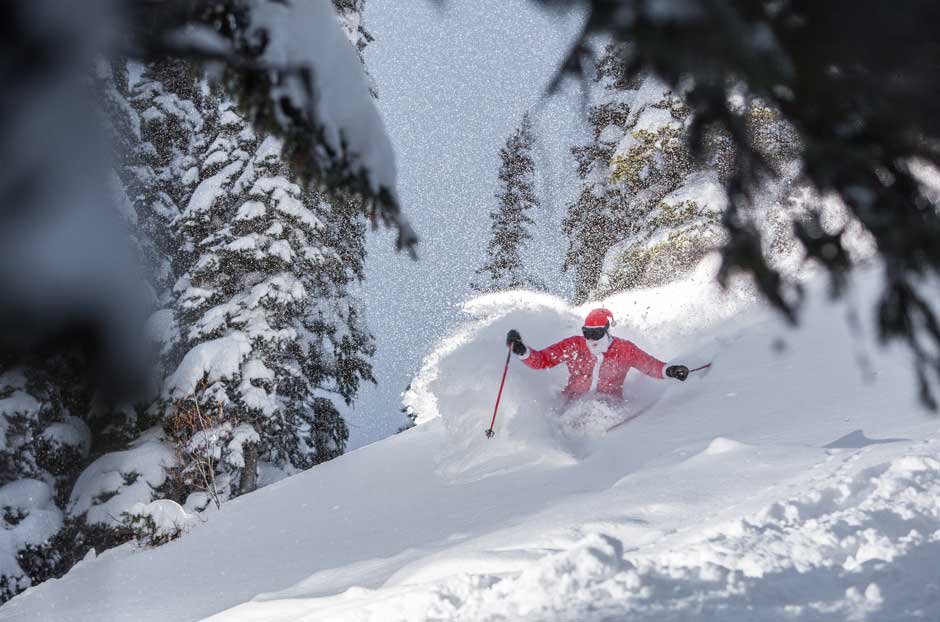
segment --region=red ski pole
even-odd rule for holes
[[[491,438],[495,435],[494,430],[495,421],[505,381],[512,352],[512,344],[509,344],[509,350],[507,354],[507,357],[497,397],[493,415],[489,429],[485,430],[485,434],[487,438]]]

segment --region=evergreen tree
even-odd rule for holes
[[[502,162],[499,173],[500,189],[496,196],[498,206],[490,212],[491,232],[484,265],[475,272],[480,278],[471,285],[477,291],[492,291],[525,288],[544,289],[526,270],[523,261],[523,253],[531,236],[527,228],[534,223],[530,211],[538,209],[539,205],[534,186],[535,167],[531,152],[535,142],[530,116],[526,112],[520,125],[509,138],[499,154]]]
[[[183,431],[172,423],[175,411],[167,399],[116,408],[94,401],[81,355],[70,353],[0,366],[0,524],[7,546],[0,547],[0,603],[30,585],[64,573],[91,548],[102,550],[131,538],[124,516],[135,505],[163,498],[182,501],[198,487],[186,482],[192,459],[208,448],[224,453],[217,475],[224,497],[254,489],[260,460],[288,470],[305,468],[342,453],[348,434],[338,406],[352,401],[362,379],[373,380],[368,358],[374,352],[362,310],[346,287],[363,276],[365,211],[361,197],[338,190],[327,203],[290,180],[277,139],[258,140],[250,126],[206,80],[192,61],[157,58],[140,65],[123,59],[97,63],[95,76],[104,122],[120,155],[113,170],[114,199],[146,270],[142,276],[152,288],[153,315],[148,329],[159,346],[164,369],[154,380],[179,379],[188,353],[222,335],[240,334],[249,339],[250,358],[238,369],[237,386],[199,384],[192,397],[204,400],[208,425]],[[362,0],[339,0],[339,21],[360,55],[371,38],[361,25]],[[239,174],[220,185],[232,197],[210,206],[210,220],[200,220],[198,206],[228,165]],[[192,308],[190,280],[215,288],[215,296]],[[212,310],[234,313],[213,327]],[[222,272],[198,261],[218,257]],[[206,500],[196,495],[188,510],[203,508]],[[257,253],[237,246],[250,240],[258,242]],[[214,408],[226,389],[228,401],[220,411]],[[197,452],[186,454],[186,443]]]
[[[218,97],[211,94],[208,83],[191,63],[177,60],[163,60],[129,67],[137,74],[133,83],[126,84],[127,98],[139,119],[139,139],[125,164],[125,187],[137,217],[136,232],[144,249],[143,258],[152,271],[150,282],[154,288],[157,307],[167,306],[172,298],[171,289],[187,256],[187,247],[176,237],[173,226],[200,180],[198,156],[206,147],[218,114]]]
[[[67,555],[71,542],[54,542],[64,526],[64,508],[70,486],[89,452],[91,436],[88,426],[79,418],[72,415],[68,407],[69,397],[58,389],[58,384],[74,379],[67,369],[75,361],[62,361],[42,369],[38,366],[6,368],[0,376],[0,525],[4,546],[0,547],[0,603],[25,589],[57,573],[60,556]]]
[[[359,307],[349,295],[347,285],[361,275],[363,224],[289,180],[277,138],[259,138],[229,104],[221,103],[220,132],[202,153],[202,180],[178,220],[179,233],[194,251],[191,269],[178,280],[177,316],[186,353],[167,383],[168,398],[216,416],[213,421],[214,451],[220,455],[219,468],[226,496],[253,490],[258,460],[286,469],[303,469],[341,454],[349,432],[330,396],[350,403],[361,380],[373,380],[368,358],[374,350]],[[205,430],[190,430],[190,434],[205,434]]]
[[[680,98],[649,75],[627,80],[621,73],[619,61],[623,48],[610,45],[596,67],[605,93],[600,103],[589,112],[594,132],[593,143],[573,149],[583,183],[579,196],[571,206],[563,225],[570,242],[563,269],[575,271],[576,299],[580,302],[618,290],[661,283],[685,272],[718,242],[720,202],[705,202],[709,196],[702,186],[719,184],[721,144],[713,140],[705,162],[694,164],[687,146],[688,109]]]
[[[628,76],[623,73],[623,47],[610,45],[596,67],[605,92],[600,103],[591,109],[590,119],[594,129],[593,143],[573,148],[583,189],[570,208],[563,226],[570,240],[564,268],[576,272],[576,297],[579,302],[635,287],[655,286],[683,276],[710,251],[719,247],[724,240],[720,217],[727,205],[722,185],[731,173],[737,156],[731,140],[721,131],[710,132],[703,137],[699,157],[694,159],[689,149],[690,111],[682,98],[650,75]],[[753,136],[765,160],[782,171],[793,158],[795,141],[792,131],[774,111],[757,101],[739,97],[741,114],[747,118],[746,131]],[[768,216],[755,213],[755,227],[766,228]],[[794,193],[799,186],[790,188],[793,174],[788,172],[785,187]],[[794,240],[787,232],[776,231],[780,239]],[[788,196],[775,197],[775,206],[788,201]]]

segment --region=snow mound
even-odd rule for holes
[[[742,449],[747,446],[745,444],[726,438],[718,437],[713,440],[704,451],[702,455],[718,455],[727,453]]]

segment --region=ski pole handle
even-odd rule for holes
[[[494,427],[499,405],[505,382],[512,353],[512,344],[508,344],[508,349],[507,356],[498,393],[490,427],[485,432],[486,438],[492,438],[495,434]]]

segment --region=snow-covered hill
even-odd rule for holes
[[[621,412],[590,404],[565,409],[551,395],[560,388],[564,371],[536,372],[513,362],[493,440],[484,437],[504,360],[503,335],[514,326],[535,347],[574,333],[584,313],[548,296],[521,292],[488,296],[467,304],[467,320],[430,354],[408,397],[424,424],[231,502],[180,540],[150,551],[124,546],[76,566],[67,576],[30,590],[0,608],[0,621],[28,622],[176,621],[210,619],[216,622],[491,620],[936,620],[940,614],[940,423],[917,407],[907,353],[874,349],[870,328],[851,329],[842,307],[830,306],[818,287],[798,332],[790,332],[774,315],[741,293],[723,297],[711,284],[708,265],[689,281],[605,301],[622,321],[613,332],[670,361],[695,363],[716,357],[713,371],[683,383],[635,378],[628,382],[633,401]],[[875,276],[861,277],[853,295],[864,316],[877,289]],[[600,432],[620,417],[643,411],[640,416],[606,435]]]

